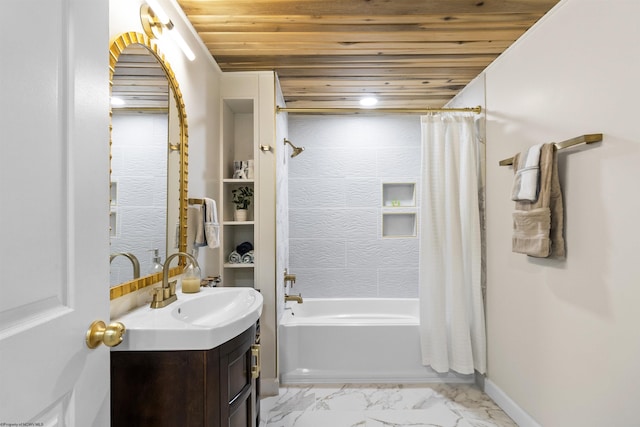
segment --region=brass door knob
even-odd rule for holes
[[[122,342],[124,334],[126,330],[125,326],[119,322],[113,322],[106,326],[104,322],[100,320],[95,320],[90,326],[86,334],[86,343],[89,348],[93,349],[97,347],[102,343],[109,347],[113,347],[118,345]]]

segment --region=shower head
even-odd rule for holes
[[[303,147],[297,147],[293,144],[287,139],[285,137],[284,141],[284,145],[288,144],[292,147],[293,151],[293,152],[290,157],[292,158],[297,156],[303,152],[305,148]]]
[[[294,147],[293,153],[291,155],[292,158],[295,157],[304,151],[304,147],[296,147],[295,149]]]

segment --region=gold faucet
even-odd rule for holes
[[[291,295],[285,294],[284,298],[285,300],[285,302],[290,301],[294,301],[300,304],[303,303],[303,299],[301,295],[302,294],[295,295]]]
[[[114,253],[110,255],[110,263],[118,256],[123,256],[130,260],[133,266],[133,278],[137,280],[140,276],[140,265],[138,260],[136,256],[131,253],[127,252],[120,252],[118,253]]]
[[[182,252],[176,252],[167,257],[163,267],[163,278],[162,287],[155,289],[150,308],[162,308],[177,300],[176,290],[175,292],[176,285],[176,281],[169,282],[168,280],[170,267],[169,266],[172,259],[178,256],[185,256],[193,263],[195,267],[199,267],[197,260],[190,254]]]

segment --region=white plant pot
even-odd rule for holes
[[[242,221],[247,221],[248,214],[248,210],[246,209],[238,209],[234,211],[234,220],[237,221],[241,222]]]

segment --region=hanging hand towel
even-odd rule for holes
[[[565,257],[565,249],[563,235],[563,210],[562,193],[559,180],[557,166],[556,148],[554,144],[544,144],[541,149],[540,160],[540,188],[538,198],[536,202],[520,201],[516,202],[516,210],[513,215],[513,222],[514,230],[512,240],[512,252],[523,253],[533,257],[552,257],[561,259]]]
[[[194,212],[195,222],[196,225],[195,230],[194,247],[203,247],[207,245],[206,239],[204,231],[204,205],[198,205],[196,206],[192,206],[192,211]]]
[[[208,198],[204,198],[204,225],[203,223],[206,245],[210,248],[216,248],[220,246],[219,231],[219,226],[217,212],[217,208],[215,200]]]
[[[540,155],[542,144],[538,144],[517,155],[514,161],[515,174],[513,183],[512,196],[512,201],[527,201],[534,202],[537,200],[539,191],[540,165]]]

